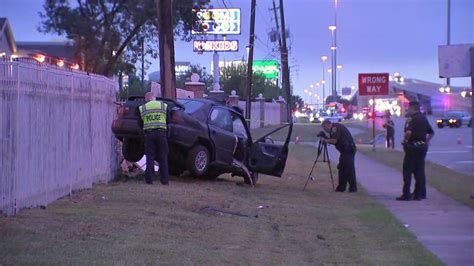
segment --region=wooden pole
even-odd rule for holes
[[[253,73],[252,69],[253,63],[254,44],[254,40],[255,22],[256,4],[256,0],[252,0],[251,5],[251,19],[250,24],[249,47],[249,51],[247,67],[247,78],[246,83],[247,87],[246,90],[246,94],[247,94],[245,118],[246,118],[249,125],[250,125],[251,112],[251,93]]]
[[[176,98],[176,88],[175,65],[175,58],[173,29],[172,18],[172,5],[171,0],[157,0],[155,2],[158,15],[159,44],[160,70],[160,81],[162,98],[163,97],[175,100]]]
[[[285,95],[285,99],[287,102],[287,121],[290,122],[292,118],[291,117],[291,102],[290,81],[289,76],[288,57],[288,53],[286,41],[286,31],[284,15],[284,11],[283,0],[280,0],[280,6],[281,30],[282,34],[281,35],[282,47],[281,52],[282,74],[282,85],[283,91]]]

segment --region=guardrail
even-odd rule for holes
[[[113,178],[115,167],[114,139],[110,126],[116,114],[113,102],[115,98],[115,85],[113,81],[105,77],[77,71],[66,70],[43,64],[33,62],[5,61],[0,62],[0,211],[12,216],[21,208],[48,204],[60,197],[70,194],[75,190],[89,188],[96,182],[107,182]]]

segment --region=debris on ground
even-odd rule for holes
[[[214,212],[220,215],[224,215],[226,214],[234,216],[243,217],[250,217],[249,215],[241,214],[242,213],[228,211],[216,209],[211,207],[205,207],[200,210],[205,211],[207,211]]]

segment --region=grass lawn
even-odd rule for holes
[[[306,191],[302,191],[316,151],[313,146],[293,145],[290,149],[290,154],[283,178],[261,176],[258,185],[254,188],[242,184],[242,178],[223,175],[216,181],[197,180],[187,177],[173,177],[170,186],[147,185],[141,180],[129,179],[96,186],[92,189],[79,192],[59,200],[45,207],[23,210],[15,217],[0,217],[0,264],[214,264],[305,265],[346,264],[369,265],[442,265],[438,259],[423,247],[411,233],[389,212],[376,202],[362,190],[358,193],[333,193],[326,164],[318,164],[314,173],[317,181],[310,181]]]

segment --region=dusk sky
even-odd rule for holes
[[[447,0],[338,0],[337,42],[338,46],[337,62],[343,65],[341,72],[341,86],[357,85],[357,74],[371,72],[399,72],[402,76],[440,83],[445,82],[438,78],[438,45],[446,45],[446,28]],[[334,0],[285,0],[285,19],[291,35],[288,41],[290,48],[290,66],[293,70],[291,76],[295,94],[303,95],[304,89],[322,79],[322,71],[321,54],[330,56],[331,34],[328,26],[334,23]],[[11,24],[16,41],[44,41],[59,40],[59,36],[45,35],[36,31],[40,20],[38,13],[42,8],[43,0],[0,0],[0,17],[7,17]],[[451,44],[474,43],[474,0],[451,0]],[[271,50],[275,45],[270,42],[267,33],[274,25],[273,14],[269,9],[272,5],[272,0],[257,0],[255,59],[279,59],[279,55]],[[228,35],[227,39],[240,39],[240,51],[235,53],[220,53],[221,60],[237,60],[246,55],[246,46],[249,40],[250,0],[214,0],[213,5],[217,8],[241,8],[242,14],[241,35],[234,36]],[[193,52],[192,44],[176,41],[176,61],[188,61],[201,64],[209,70],[212,59],[212,53],[197,55]],[[468,86],[470,81],[466,78],[451,79],[453,85]],[[154,60],[148,74],[159,69],[158,60]],[[331,57],[326,62],[326,69],[330,67]]]

